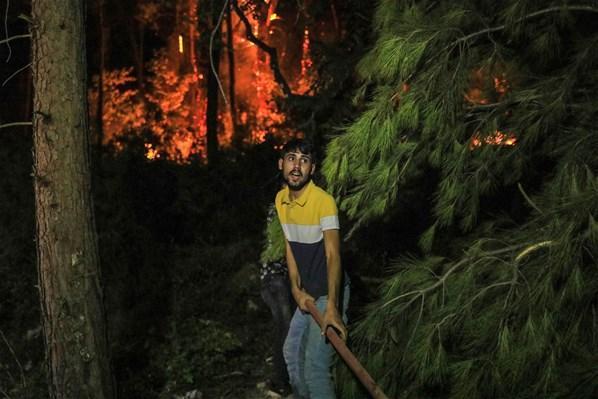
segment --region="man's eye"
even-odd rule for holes
[[[309,159],[305,158],[302,158],[301,161],[303,163],[308,163]]]

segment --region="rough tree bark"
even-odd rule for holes
[[[90,186],[89,155],[89,137],[87,116],[86,75],[86,59],[83,0],[32,0],[32,43],[34,98],[34,183],[36,206],[36,230],[39,283],[51,398],[83,398],[106,399],[115,397],[109,363],[99,270],[98,254]]]

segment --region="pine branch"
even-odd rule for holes
[[[544,213],[531,199],[524,190],[520,182],[517,185],[519,190],[524,197],[525,199],[538,213],[543,215]]]
[[[280,85],[284,95],[288,97],[293,96],[291,89],[281,72],[278,60],[277,52],[275,48],[269,46],[254,35],[249,21],[238,5],[237,0],[231,0],[231,3],[236,13],[244,24],[246,32],[246,36],[248,40],[256,45],[262,50],[268,54],[270,59],[270,67],[273,71],[276,82]]]
[[[425,288],[417,290],[413,290],[404,294],[402,294],[388,301],[381,306],[383,308],[400,299],[413,295],[416,295],[407,303],[407,307],[417,299],[417,298],[422,297],[427,293],[435,289],[444,284],[450,275],[452,274],[462,266],[468,263],[474,259],[474,257],[467,257],[462,259],[451,267],[448,271],[433,284]],[[514,245],[493,251],[489,251],[483,254],[482,257],[487,257],[507,253],[521,248],[525,246],[525,244],[520,244],[518,245]]]
[[[524,257],[528,255],[530,253],[540,248],[550,246],[554,244],[554,241],[550,240],[549,241],[545,241],[534,244],[528,247],[523,251],[519,254],[517,256],[515,259],[518,262]]]
[[[13,127],[18,126],[32,126],[32,122],[15,122],[11,123],[5,124],[0,125],[0,129]]]
[[[562,11],[566,10],[577,11],[582,11],[598,13],[598,9],[590,6],[567,6],[563,7],[552,7],[537,11],[530,14],[524,16],[516,20],[515,23],[523,22],[548,13]],[[470,34],[460,38],[456,40],[449,45],[444,50],[455,46],[459,44],[481,35],[495,32],[506,29],[506,24],[497,26],[493,27],[484,29]]]
[[[20,34],[22,35],[17,35],[9,37],[5,39],[0,40],[0,44],[8,43],[9,42],[13,40],[25,38],[31,38],[31,34]]]

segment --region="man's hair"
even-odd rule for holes
[[[285,144],[282,149],[280,153],[280,158],[284,158],[285,155],[289,153],[298,151],[305,155],[309,155],[313,163],[315,163],[317,159],[316,154],[313,144],[309,141],[304,139],[292,139]]]

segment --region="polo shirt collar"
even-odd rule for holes
[[[311,179],[306,186],[305,190],[300,197],[295,200],[291,200],[290,195],[290,190],[288,186],[285,186],[283,194],[284,194],[283,199],[283,203],[287,204],[291,204],[293,202],[297,203],[300,206],[304,206],[308,200],[312,191],[315,185]]]

